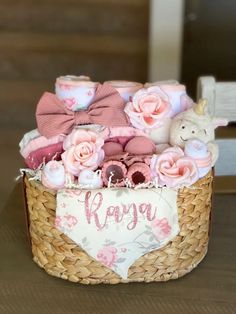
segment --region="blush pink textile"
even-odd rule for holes
[[[47,137],[51,137],[60,134],[66,134],[70,133],[74,126],[84,124],[98,124],[106,126],[129,126],[129,120],[124,111],[124,101],[116,90],[108,84],[99,84],[95,94],[93,102],[90,106],[87,111],[82,111],[74,112],[66,108],[62,102],[53,94],[47,92],[43,94],[37,106],[36,113],[36,118],[39,131],[41,134]]]
[[[146,89],[144,88],[139,90],[134,96],[132,102],[129,102],[126,104],[125,111],[129,117],[132,125],[136,128],[143,130],[153,129],[161,127],[165,122],[165,118],[169,117],[171,113],[171,107],[169,99],[166,93],[165,93],[158,87],[153,88],[151,87]]]
[[[119,143],[114,141],[114,142],[111,141],[110,143],[109,141],[105,143],[103,147],[104,153],[105,151],[105,156],[111,156],[118,155],[122,154],[123,150],[123,146]]]
[[[105,128],[102,132],[102,137],[103,135],[104,140],[109,140],[110,138],[125,137],[129,137],[131,138],[137,136],[144,136],[148,137],[148,134],[141,130],[135,128],[131,126],[125,126],[123,127],[109,127]]]
[[[176,146],[169,148],[165,149],[162,154],[158,155],[153,155],[151,162],[151,169],[153,177],[157,177],[158,185],[161,186],[165,186],[173,188],[178,188],[185,185],[186,186],[192,185],[194,183],[199,179],[198,169],[195,161],[191,158],[184,156],[184,153],[182,149]]]
[[[112,138],[106,141],[103,147],[105,152],[106,157],[107,156],[112,156],[122,154],[122,152],[126,152],[132,155],[147,155],[155,153],[156,149],[154,142],[150,139],[146,137],[142,136],[132,137],[120,137],[122,136],[118,137]]]
[[[44,162],[46,163],[53,159],[55,160],[59,160],[61,159],[61,155],[63,152],[63,142],[58,142],[60,143],[53,144],[46,147],[42,147],[32,152],[25,158],[25,162],[27,166],[31,169],[36,169]]]
[[[124,151],[127,152],[132,155],[150,155],[154,153],[155,153],[156,149],[154,142],[150,139],[146,137],[140,136],[139,137],[135,137],[128,142],[125,147]]]
[[[186,88],[184,85],[180,84],[176,81],[161,81],[163,82],[146,83],[144,87],[149,88],[149,90],[161,89],[168,97],[171,105],[171,112],[170,116],[172,117],[179,113],[188,109],[193,106],[193,100],[188,96],[186,92]]]
[[[20,152],[23,157],[26,158],[27,158],[29,154],[41,148],[53,145],[54,144],[61,143],[65,139],[65,135],[61,134],[62,135],[57,135],[53,137],[49,138],[49,139],[43,136],[39,136],[35,138],[30,140],[26,145],[26,146],[21,148]]]
[[[64,142],[64,147],[65,151],[61,156],[65,166],[66,170],[67,171],[77,177],[81,171],[81,170],[85,169],[96,170],[104,158],[104,152],[102,148],[104,141],[100,134],[94,132],[90,130],[82,129],[78,128],[73,130],[71,134],[69,134]]]

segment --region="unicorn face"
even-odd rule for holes
[[[190,109],[175,116],[171,123],[170,130],[170,136],[169,141],[171,145],[177,145],[183,148],[185,146],[185,142],[190,139],[198,139],[206,143],[214,140],[215,134],[214,130],[219,126],[223,126],[227,125],[228,121],[224,119],[212,117],[207,113],[205,109],[206,103],[205,101],[201,101]]]

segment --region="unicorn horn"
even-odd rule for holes
[[[200,99],[197,104],[195,104],[194,108],[193,108],[196,114],[200,115],[204,115],[205,113],[205,108],[207,104],[207,100],[205,99]]]

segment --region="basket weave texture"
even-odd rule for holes
[[[85,284],[90,284],[107,283],[111,284],[133,282],[166,281],[170,279],[176,279],[188,273],[199,264],[206,254],[208,246],[213,175],[210,171],[206,176],[198,181],[192,187],[179,189],[177,199],[180,231],[178,235],[164,247],[158,250],[153,251],[139,258],[130,268],[127,280],[123,280],[115,273],[92,258],[74,242],[64,234],[54,227],[56,203],[56,193],[44,187],[41,183],[31,180],[29,181],[26,175],[24,180],[26,193],[29,221],[29,227],[33,256],[33,260],[49,274],[58,277],[75,282],[79,282]]]

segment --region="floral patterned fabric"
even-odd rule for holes
[[[64,189],[57,192],[57,204],[55,226],[74,241],[92,257],[121,276],[123,279],[127,279],[129,267],[141,256],[149,252],[160,248],[165,245],[178,234],[179,230],[177,208],[177,191],[168,188],[150,189],[142,189],[136,190],[125,188],[113,189],[80,190]]]

